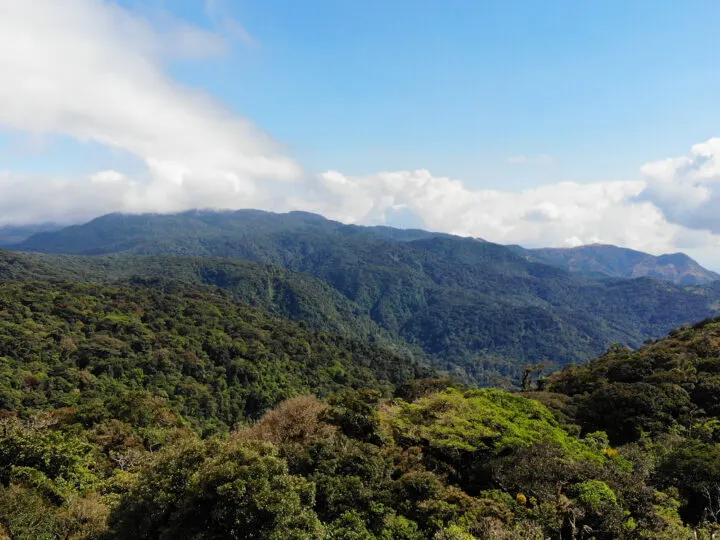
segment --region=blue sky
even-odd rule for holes
[[[264,1],[225,2],[225,6],[257,41],[255,47],[237,41],[229,57],[211,63],[176,66],[172,72],[183,82],[208,89],[239,113],[249,117],[290,148],[290,152],[315,170],[336,169],[352,174],[367,174],[380,170],[428,168],[436,174],[462,178],[469,184],[524,186],[559,178],[588,181],[634,177],[643,162],[679,153],[714,134],[720,121],[720,68],[720,5],[715,1],[493,2],[483,1]],[[185,18],[207,25],[207,18],[199,2],[164,3]],[[506,158],[517,155],[552,155],[553,167],[511,166]]]
[[[409,224],[506,243],[567,246],[601,241],[654,252],[685,251],[720,268],[720,133],[720,3],[714,0],[550,1],[308,0],[66,0],[6,0],[0,27],[0,156],[0,224],[44,221],[77,222],[110,211],[174,211],[195,207],[315,211],[344,222]]]

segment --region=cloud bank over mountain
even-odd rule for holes
[[[1,0],[0,5],[0,69],[4,75],[0,90],[0,125],[6,129],[37,134],[56,134],[104,145],[132,154],[146,165],[146,174],[133,179],[118,171],[100,171],[86,178],[62,178],[61,170],[55,178],[31,178],[6,171],[0,178],[0,213],[4,222],[34,220],[43,215],[55,219],[78,217],[112,210],[172,212],[197,205],[216,206],[243,201],[250,205],[267,204],[271,183],[298,178],[301,169],[293,160],[281,154],[275,142],[245,119],[235,116],[205,95],[174,82],[164,71],[164,61],[220,55],[225,49],[222,36],[175,21],[165,21],[162,30],[115,4],[93,0]]]
[[[228,25],[243,27],[213,13],[220,22],[215,31],[197,27],[169,17],[159,24],[112,3],[95,0],[0,0],[0,126],[7,134],[58,135],[82,142],[92,142],[129,154],[143,164],[143,171],[101,170],[84,177],[71,177],[59,169],[56,174],[29,174],[19,170],[0,170],[0,225],[81,221],[108,212],[171,212],[194,208],[258,208],[278,211],[296,209],[315,211],[344,222],[371,224],[392,222],[399,213],[414,217],[430,229],[480,237],[499,242],[532,245],[573,246],[597,241],[649,251],[709,250],[720,244],[720,138],[695,145],[688,155],[644,164],[635,179],[590,183],[563,181],[517,192],[469,187],[460,180],[434,176],[426,170],[384,172],[355,178],[333,170],[319,175],[308,174],[276,141],[246,119],[226,109],[208,95],[174,81],[167,66],[172,62],[195,61],[228,53]],[[249,47],[251,36],[236,38]]]

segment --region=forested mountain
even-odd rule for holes
[[[615,346],[597,359],[583,365],[569,366],[546,380],[546,389],[573,397],[573,403],[579,412],[574,419],[587,431],[604,430],[618,443],[636,441],[643,436],[686,429],[693,433],[714,439],[720,436],[715,418],[720,417],[720,319],[712,319],[687,327],[673,330],[667,338],[651,342],[637,351]]]
[[[720,356],[720,320],[682,329],[634,353],[617,347],[585,367],[573,367],[536,383],[540,387],[524,394],[468,389],[453,380],[432,378],[433,372],[380,346],[305,328],[233,301],[231,293],[173,282],[112,286],[62,281],[61,274],[35,279],[47,262],[8,255],[5,264],[16,271],[0,278],[0,533],[14,539],[162,539],[246,538],[459,540],[484,539],[578,540],[711,538],[717,531],[720,477],[719,408],[712,397]]]
[[[450,237],[450,235],[419,230],[407,230],[381,226],[369,227],[346,225],[326,219],[320,215],[297,211],[284,214],[278,214],[256,210],[218,211],[195,210],[176,214],[108,214],[81,225],[72,226],[56,231],[42,232],[31,236],[15,247],[20,250],[70,254],[134,253],[138,254],[161,253],[255,259],[266,258],[268,262],[281,263],[284,250],[275,244],[284,238],[291,244],[288,234],[310,239],[318,235],[337,235],[348,238],[406,241],[436,237]],[[273,235],[285,235],[278,239]]]
[[[373,341],[392,339],[353,302],[324,282],[308,275],[250,261],[239,260],[170,256],[28,256],[0,250],[0,276],[22,279],[61,280],[110,284],[122,283],[162,288],[173,282],[179,282],[225,289],[237,300],[280,316],[302,322],[314,328]]]
[[[519,351],[541,351],[557,362],[558,350],[586,354],[607,336],[643,339],[679,319],[709,313],[720,284],[688,288],[653,279],[593,280],[525,259],[498,244],[411,232],[413,238],[358,228],[355,233],[309,233],[299,241],[290,232],[270,232],[259,243],[237,242],[254,250],[271,248],[291,269],[241,259],[137,254],[75,255],[0,253],[0,534],[15,539],[196,539],[221,538],[410,540],[543,539],[577,540],[710,538],[720,530],[720,409],[716,377],[720,370],[720,319],[685,327],[634,352],[617,344],[599,359],[545,377],[526,369],[522,393],[470,388],[424,365],[423,358],[487,382],[487,369],[520,375],[525,357],[515,357],[503,344],[520,343]],[[415,354],[410,342],[421,345],[426,354]]]
[[[489,372],[516,376],[524,362],[548,360],[558,364],[590,358],[614,341],[638,345],[648,337],[662,334],[667,326],[704,317],[711,312],[707,306],[716,293],[708,290],[685,291],[651,280],[603,283],[565,281],[567,274],[550,270],[550,275],[508,276],[495,269],[484,274],[468,265],[467,271],[458,265],[454,269],[469,276],[475,271],[478,291],[453,284],[448,286],[418,272],[404,274],[392,268],[363,269],[357,276],[357,269],[345,268],[346,274],[354,275],[354,281],[339,290],[324,281],[302,273],[242,260],[164,256],[118,256],[45,256],[31,259],[39,264],[38,272],[46,275],[52,271],[80,280],[110,283],[120,280],[167,279],[221,287],[230,290],[238,299],[285,317],[306,322],[312,327],[367,339],[397,342],[406,349],[410,343],[435,360],[439,367],[450,370],[462,378],[488,382]],[[453,279],[449,269],[437,275],[444,280]],[[542,265],[529,265],[539,271],[549,268]],[[680,313],[666,309],[671,302]],[[483,244],[485,250],[494,244]]]
[[[0,391],[0,408],[26,413],[49,407],[99,407],[131,389],[167,398],[170,406],[204,431],[221,424],[225,430],[246,418],[252,418],[286,397],[300,393],[311,392],[320,395],[350,387],[382,389],[433,371],[383,348],[331,334],[314,332],[204,290],[177,285],[162,290],[152,287],[113,287],[63,282],[11,281],[0,284],[0,356],[3,381],[7,384]]]
[[[604,278],[610,277],[621,278],[652,277],[685,285],[707,284],[720,279],[720,275],[704,268],[685,254],[679,253],[656,256],[633,250],[610,245],[596,244],[571,248],[553,248],[525,249],[514,246],[513,249],[533,260],[550,264],[589,276]]]
[[[635,348],[649,338],[658,337],[676,326],[712,316],[718,295],[710,287],[685,287],[647,278],[598,281],[529,259],[506,247],[474,239],[381,227],[348,226],[306,213],[273,214],[259,211],[193,212],[171,215],[108,215],[79,226],[33,236],[17,248],[52,253],[105,255],[99,259],[45,258],[41,261],[77,268],[76,275],[97,279],[163,276],[233,289],[243,300],[252,302],[281,315],[304,320],[317,328],[381,336],[422,349],[438,367],[467,380],[496,384],[500,375],[518,379],[524,363],[549,362],[556,365],[591,359],[615,341]],[[132,258],[146,253],[197,257],[184,259]],[[243,263],[210,259],[218,256],[273,265],[286,270]]]

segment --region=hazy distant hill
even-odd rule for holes
[[[530,249],[514,248],[518,253],[522,253],[534,260],[554,265],[576,272],[595,277],[618,277],[623,278],[652,277],[680,284],[705,284],[720,279],[720,275],[704,268],[690,257],[682,253],[655,256],[642,252],[610,245],[593,244],[574,248],[552,248]]]
[[[6,246],[19,243],[36,233],[47,231],[53,231],[62,228],[60,225],[52,224],[41,224],[37,225],[15,226],[0,226],[0,246]]]
[[[558,364],[588,360],[615,342],[637,346],[649,338],[661,336],[673,327],[712,316],[716,293],[705,287],[687,288],[649,278],[596,280],[521,256],[505,246],[462,237],[384,227],[348,226],[308,213],[275,214],[257,211],[231,212],[188,212],[172,215],[107,215],[80,226],[34,235],[18,248],[48,253],[123,254],[123,258],[102,257],[96,264],[75,260],[76,275],[94,267],[94,281],[103,271],[109,276],[171,277],[243,291],[246,297],[260,298],[258,284],[266,283],[267,267],[234,266],[207,258],[235,258],[273,265],[296,272],[283,278],[289,294],[274,294],[279,288],[269,287],[275,312],[309,321],[316,326],[326,319],[344,321],[347,327],[370,329],[361,319],[370,320],[393,338],[423,349],[440,367],[464,377],[488,383],[493,372],[516,377],[525,362],[549,361]],[[193,256],[183,260],[136,259],[132,256],[144,254]],[[324,287],[311,286],[302,274],[311,276]],[[298,311],[290,304],[301,297],[303,309]]]

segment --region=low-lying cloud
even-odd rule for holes
[[[665,252],[680,246],[696,247],[712,240],[706,231],[693,231],[669,222],[657,206],[640,198],[648,186],[644,180],[591,183],[560,182],[518,192],[479,189],[474,191],[457,180],[435,177],[425,170],[384,173],[363,177],[347,177],[337,172],[323,173],[318,182],[325,197],[292,201],[294,206],[321,213],[334,219],[359,223],[386,223],[394,210],[403,209],[419,216],[429,229],[479,237],[498,242],[537,245],[572,246],[591,243],[611,243],[656,252]]]

